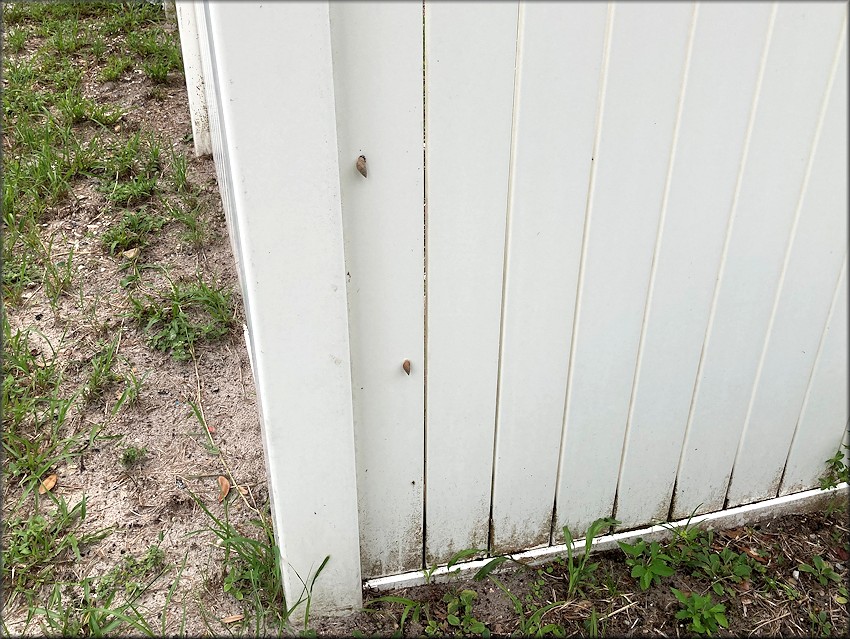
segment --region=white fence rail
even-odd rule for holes
[[[360,580],[422,568],[471,546],[491,555],[559,544],[565,524],[579,536],[595,518],[614,515],[625,529],[746,504],[812,488],[847,430],[847,6],[843,3],[563,3],[178,3],[182,35],[191,8],[201,57],[186,67],[189,87],[205,83],[213,150],[240,270],[263,423],[275,520],[289,598],[301,590],[288,565],[304,574],[332,555],[317,588],[317,603],[326,610],[358,606]],[[365,156],[366,177],[354,165]]]

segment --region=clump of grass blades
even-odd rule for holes
[[[148,343],[155,349],[171,353],[176,360],[188,359],[199,341],[218,338],[228,333],[233,323],[233,306],[230,292],[221,287],[217,288],[210,286],[199,275],[196,282],[173,284],[169,292],[158,299],[146,294],[144,300],[131,295],[129,299],[133,307],[129,315],[137,321],[148,336]]]
[[[56,561],[71,554],[77,561],[81,560],[80,546],[102,539],[112,531],[107,528],[94,533],[82,534],[77,533],[78,525],[86,516],[86,497],[70,509],[63,498],[51,497],[56,505],[56,511],[50,517],[36,512],[27,518],[11,518],[4,521],[3,579],[13,598],[19,595],[35,595],[40,586],[55,580]]]
[[[138,211],[126,211],[119,222],[107,229],[101,237],[101,243],[111,256],[133,248],[142,248],[147,245],[147,240],[151,233],[162,228],[166,222],[165,218],[142,209]]]

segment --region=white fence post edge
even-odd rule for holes
[[[345,269],[328,3],[196,3],[205,64],[208,98],[217,171],[239,267],[262,427],[276,540],[281,553],[281,568],[287,605],[291,607],[303,594],[303,580],[308,583],[327,555],[331,558],[313,587],[311,612],[325,614],[349,612],[362,606],[356,477]],[[293,613],[292,622],[303,618],[304,604]]]
[[[195,3],[189,0],[180,0],[175,3],[183,61],[195,153],[198,157],[212,154],[212,149],[202,63],[195,7]]]

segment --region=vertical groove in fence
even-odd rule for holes
[[[507,301],[507,285],[510,254],[515,187],[516,183],[516,163],[518,122],[520,106],[520,87],[523,64],[524,18],[526,5],[523,1],[517,4],[517,29],[511,131],[507,194],[506,201],[506,216],[503,254],[500,317],[496,385],[496,398],[492,454],[487,547],[488,554],[492,554],[494,542],[493,508],[496,485],[496,476],[499,471],[500,419],[503,361],[505,336],[505,309]]]
[[[673,137],[677,103],[682,83],[692,9],[689,5],[622,5],[617,6],[613,27],[604,119],[598,152],[591,225],[589,229],[574,351],[557,504],[557,530],[565,525],[581,536],[594,519],[612,513],[620,456],[610,452],[610,443],[622,444],[643,311]]]
[[[847,187],[846,56],[842,56],[846,37],[846,20],[838,39],[830,76],[798,199],[795,217],[784,258],[778,286],[743,428],[733,464],[726,500],[732,506],[770,497],[776,494],[782,473],[782,467],[799,413],[821,331],[828,313],[834,287],[840,273],[847,233]]]
[[[611,52],[611,42],[615,13],[615,3],[608,2],[606,15],[602,64],[600,72],[599,89],[594,130],[593,148],[586,192],[578,271],[576,278],[576,290],[573,307],[566,380],[558,444],[558,455],[556,469],[555,492],[552,509],[550,527],[550,545],[555,544],[558,516],[559,493],[563,471],[567,416],[569,412],[574,365],[575,346],[579,323],[579,309],[581,305],[585,270],[587,259],[587,247],[592,218],[596,173],[598,163],[594,160],[599,156],[600,141],[603,122]]]
[[[517,71],[510,213],[507,236],[501,334],[501,370],[497,399],[497,437],[495,442],[492,498],[492,552],[503,552],[548,544],[571,329],[568,319],[572,317],[589,172],[592,165],[594,124],[597,110],[606,12],[606,5],[530,4],[523,6],[521,51]]]
[[[717,292],[715,314],[711,323],[689,431],[677,480],[673,517],[687,516],[696,508],[698,513],[722,508],[737,443],[741,434],[773,302],[777,290],[784,255],[809,154],[834,55],[844,6],[823,4],[821,11],[811,12],[801,5],[779,4],[752,135],[723,272],[723,279]]]
[[[679,149],[672,170],[666,217],[656,260],[652,296],[645,321],[641,372],[634,382],[629,434],[620,470],[616,515],[624,527],[636,527],[652,520],[666,520],[687,422],[695,378],[699,367],[701,349],[712,306],[712,292],[721,267],[724,242],[733,212],[737,183],[758,88],[759,73],[768,36],[771,8],[765,5],[702,4],[693,40],[688,83],[679,135]],[[734,93],[717,89],[722,86],[735,87]],[[728,44],[719,51],[715,43],[722,40]]]
[[[674,129],[660,209],[661,208],[651,262],[646,298],[643,307],[636,359],[626,415],[625,431],[620,449],[620,457],[611,516],[615,518],[617,510],[620,482],[633,424],[636,392],[640,380],[642,364],[646,348],[646,335],[657,278],[659,259],[669,207],[672,181],[680,137],[683,111],[691,66],[695,33],[699,15],[699,4],[695,4],[689,29],[682,81],[677,103]],[[649,460],[640,460],[644,463]]]
[[[473,3],[429,3],[426,7],[426,54],[428,202],[428,308],[427,499],[426,562],[444,561],[456,551],[468,547],[487,548],[493,438],[505,224],[517,30],[517,4],[501,3],[486,6]]]
[[[836,450],[847,437],[848,409],[846,398],[849,379],[848,370],[848,275],[847,253],[845,253],[841,275],[836,286],[828,318],[821,337],[813,368],[786,461],[778,495],[785,495],[817,485],[819,476],[824,470],[823,462],[834,454]],[[843,395],[845,402],[835,401]]]

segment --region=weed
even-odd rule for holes
[[[327,556],[310,581],[308,574],[308,582],[302,581],[304,588],[302,595],[294,605],[287,609],[279,567],[279,553],[271,528],[266,522],[265,518],[251,522],[260,529],[260,540],[240,534],[230,523],[228,502],[224,501],[224,518],[216,517],[195,494],[189,491],[192,498],[204,512],[211,522],[204,530],[193,531],[190,535],[210,530],[219,540],[224,550],[223,567],[224,578],[223,589],[239,601],[250,603],[255,613],[257,635],[264,620],[271,617],[282,629],[293,610],[306,601],[305,628],[309,617],[309,606],[315,581],[328,561]]]
[[[168,60],[160,59],[156,59],[149,62],[143,63],[143,70],[148,77],[154,82],[160,84],[164,84],[167,80],[167,75],[171,67]]]
[[[599,616],[595,608],[593,608],[589,617],[585,620],[584,625],[587,636],[594,639],[598,637],[602,634],[604,634],[604,630],[600,633],[600,629]]]
[[[188,166],[185,154],[179,153],[172,147],[170,160],[172,175],[172,179],[174,188],[177,193],[184,193],[188,192],[188,187],[187,172]]]
[[[829,620],[829,616],[827,612],[823,610],[818,611],[817,614],[813,611],[809,610],[808,614],[810,622],[810,629],[812,633],[812,636],[825,637],[831,636],[832,632],[832,625]]]
[[[207,237],[207,229],[206,224],[201,217],[201,211],[202,207],[197,197],[193,194],[185,194],[182,199],[182,207],[174,206],[166,203],[169,213],[173,219],[183,224],[185,229],[180,238],[196,248],[200,248],[205,244]]]
[[[197,341],[221,337],[229,331],[233,321],[230,293],[221,288],[210,287],[198,276],[197,282],[173,285],[162,301],[147,295],[145,301],[131,295],[130,300],[133,307],[131,317],[138,321],[144,332],[148,334],[148,342],[155,349],[171,353],[176,360],[188,359]]]
[[[24,29],[18,28],[13,30],[9,30],[6,35],[5,44],[8,48],[10,52],[15,53],[20,52],[23,48],[27,39],[27,33]]]
[[[589,527],[586,533],[584,546],[582,554],[577,557],[574,553],[574,541],[569,529],[565,526],[563,530],[567,553],[566,566],[568,574],[567,585],[568,596],[572,597],[591,581],[593,573],[598,568],[598,563],[587,564],[592,546],[592,541],[600,532],[620,523],[613,518],[602,518],[594,521]]]
[[[126,211],[119,222],[106,230],[101,237],[101,243],[111,256],[134,248],[142,248],[147,245],[147,240],[151,233],[162,228],[166,222],[166,218],[143,210],[137,211]]]
[[[112,409],[112,414],[115,415],[124,404],[131,405],[137,401],[140,394],[143,383],[150,371],[146,372],[141,378],[136,375],[135,371],[129,369],[124,376],[125,387]]]
[[[136,447],[131,445],[131,446],[126,447],[122,454],[121,459],[122,465],[128,468],[142,462],[146,458],[148,451],[146,447]]]
[[[672,560],[670,556],[662,552],[659,542],[652,542],[648,544],[640,538],[637,543],[633,545],[620,541],[618,546],[627,554],[626,564],[632,568],[631,576],[638,579],[641,590],[647,590],[653,583],[658,584],[662,577],[671,576],[676,571],[667,564]]]
[[[712,635],[719,627],[728,628],[728,623],[725,613],[725,605],[713,603],[710,593],[703,596],[694,593],[686,594],[675,588],[670,588],[683,607],[676,614],[677,619],[690,621],[689,629],[701,634]]]
[[[132,68],[133,63],[131,58],[127,56],[110,56],[107,61],[101,73],[101,76],[104,81],[116,81],[127,71]]]
[[[801,563],[798,567],[799,571],[809,573],[824,587],[828,585],[830,581],[838,582],[842,579],[832,568],[830,564],[823,560],[819,554],[812,557],[812,565]]]
[[[514,611],[518,618],[516,635],[523,636],[543,637],[545,636],[564,637],[566,633],[563,627],[556,623],[543,624],[543,618],[548,612],[565,604],[565,601],[557,601],[526,611],[522,603],[502,582],[492,575],[488,576],[509,599],[514,607]]]
[[[404,636],[404,627],[409,617],[414,624],[419,624],[423,610],[427,618],[427,623],[425,631],[426,635],[434,636],[439,634],[439,627],[435,620],[431,619],[429,614],[428,605],[408,598],[389,595],[375,598],[370,601],[364,609],[365,612],[377,612],[371,606],[378,603],[397,604],[402,605],[402,610],[397,629],[391,636],[394,637],[400,637]]]
[[[490,637],[490,632],[483,622],[476,620],[472,613],[473,603],[477,596],[475,591],[465,589],[458,593],[447,592],[442,599],[447,603],[447,613],[446,620],[449,625],[466,635],[470,634],[479,635],[486,638]]]
[[[112,530],[106,529],[91,533],[78,535],[75,530],[86,515],[86,497],[70,509],[63,498],[51,496],[56,504],[56,511],[51,517],[36,513],[25,519],[11,518],[4,523],[6,541],[3,550],[3,580],[13,593],[34,593],[38,587],[55,580],[56,560],[71,553],[78,562],[81,558],[79,546],[99,540],[108,535]]]
[[[89,377],[85,387],[84,395],[87,400],[91,400],[100,397],[111,382],[117,381],[121,378],[112,370],[119,342],[120,336],[116,336],[112,341],[105,345],[101,344],[101,346],[97,353],[92,357],[91,364],[92,368],[89,374]]]
[[[824,462],[828,466],[819,480],[821,490],[825,490],[835,488],[839,483],[846,482],[850,482],[850,467],[845,462],[846,454],[842,452],[841,447],[839,447],[834,456]],[[845,444],[842,446],[850,452],[850,447]]]
[[[713,551],[714,532],[697,531],[695,535],[689,537],[687,542],[680,540],[672,542],[668,547],[668,552],[674,563],[690,569],[694,575],[710,580],[712,588],[716,594],[723,595],[728,582],[738,583],[751,578],[753,572],[764,573],[766,568],[743,553],[738,553],[725,546],[720,552]]]
[[[149,546],[148,550],[144,556],[138,558],[131,555],[124,558],[121,563],[100,578],[97,583],[96,592],[97,599],[105,599],[118,587],[122,588],[128,601],[138,597],[144,591],[144,581],[152,574],[160,571],[164,568],[165,560],[165,552],[160,548],[164,534],[160,532],[156,543]]]
[[[114,183],[111,189],[105,189],[106,195],[111,202],[118,205],[127,206],[137,204],[150,198],[153,194],[158,181],[156,176],[135,176],[124,182],[118,182]]]

